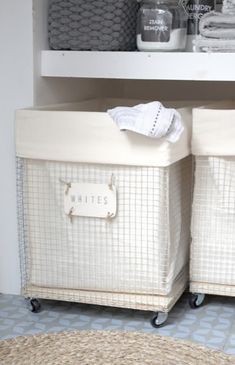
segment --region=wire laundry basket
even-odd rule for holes
[[[189,302],[194,309],[203,303],[206,294],[235,296],[235,247],[234,243],[235,229],[235,153],[234,142],[235,130],[234,125],[235,107],[234,103],[225,103],[223,102],[195,109],[193,113],[193,125],[192,148],[196,163],[195,176],[195,182],[192,213],[192,222],[191,227],[192,237],[190,265],[190,290],[192,294]]]
[[[26,297],[32,298],[33,309],[37,309],[36,298],[52,299],[154,311],[159,319],[159,313],[168,313],[186,288],[188,281],[188,261],[190,234],[191,193],[192,185],[192,160],[189,154],[190,123],[191,113],[187,108],[181,110],[185,120],[185,130],[180,141],[174,144],[152,140],[140,135],[129,136],[118,129],[104,110],[114,102],[94,100],[75,105],[66,105],[53,109],[25,110],[17,112],[16,129],[17,185],[19,234],[22,276],[22,294]]]

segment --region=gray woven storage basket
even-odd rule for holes
[[[74,50],[111,51],[132,51],[136,49],[136,23],[138,7],[138,0],[50,0],[49,7],[49,15],[48,19],[49,27],[49,44],[52,49]]]

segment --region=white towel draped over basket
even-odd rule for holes
[[[146,137],[129,132],[121,132],[105,111],[110,108],[120,105],[135,105],[138,101],[114,100],[93,100],[85,102],[36,109],[18,110],[16,117],[16,141],[20,245],[22,269],[23,293],[26,296],[74,301],[140,309],[169,311],[184,290],[187,284],[188,250],[190,238],[189,230],[190,220],[192,163],[190,155],[191,123],[191,107],[177,108],[182,117],[184,130],[179,141],[173,144],[163,140],[152,140]],[[115,187],[117,210],[114,217],[80,216],[65,213],[64,201],[66,195],[73,184],[87,184],[88,189],[94,184],[101,184]],[[93,196],[92,200],[102,201],[101,197]]]

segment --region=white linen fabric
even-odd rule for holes
[[[133,167],[68,163],[22,159],[20,173],[22,178],[24,230],[24,250],[26,258],[24,278],[27,286],[81,290],[154,295],[168,295],[174,291],[174,284],[185,270],[188,263],[188,252],[190,236],[191,180],[192,173],[191,164],[191,156],[166,168]],[[118,214],[112,221],[98,218],[73,217],[72,222],[64,212],[64,186],[61,181],[75,181],[93,183],[108,183],[112,173],[115,178],[115,183],[118,193]],[[184,275],[184,285],[188,280]]]
[[[171,108],[165,108],[159,101],[155,101],[145,104],[139,104],[133,107],[126,107],[120,106],[113,109],[109,109],[107,112],[113,119],[121,130],[129,130],[149,137],[158,139],[163,138],[172,143],[178,141],[184,129],[181,119],[180,115],[175,109]]]
[[[195,182],[192,217],[192,239],[191,256],[190,279],[191,290],[203,290],[202,292],[206,293],[226,295],[235,295],[235,272],[234,267],[235,247],[234,243],[235,231],[235,157],[218,157],[196,156]]]
[[[192,151],[196,156],[195,180],[192,213],[191,235],[192,233],[190,276],[190,290],[193,292],[199,292],[219,295],[235,295],[235,274],[234,267],[235,247],[234,243],[235,231],[235,146],[234,142],[235,138],[235,107],[234,102],[220,102],[213,105],[193,109],[193,124]]]
[[[233,102],[220,102],[200,108],[193,108],[193,123],[192,146],[192,154],[199,156],[235,156],[235,103]]]
[[[125,104],[124,100],[117,100],[107,99],[104,104],[98,100],[92,100],[86,103],[68,104],[42,108],[40,109],[29,109],[17,111],[16,116],[15,134],[16,138],[16,153],[18,157],[31,158],[45,160],[77,162],[92,163],[100,163],[143,166],[168,166],[177,161],[187,156],[191,153],[190,143],[191,141],[192,107],[178,108],[176,109],[181,116],[184,129],[179,140],[175,143],[171,143],[163,139],[155,140],[139,134],[128,131],[124,132],[120,132],[111,118],[105,110],[109,107],[113,107],[121,103]],[[133,106],[133,100],[127,103]]]

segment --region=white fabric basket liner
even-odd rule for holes
[[[50,299],[51,291],[54,290],[52,298],[62,298],[66,300],[85,300],[89,303],[123,306],[131,308],[148,309],[160,308],[165,310],[171,308],[187,285],[187,272],[190,235],[191,184],[192,172],[191,156],[168,167],[149,167],[91,164],[37,160],[18,158],[18,174],[19,232],[21,244],[21,256],[23,279],[23,294],[28,295],[37,294]],[[74,217],[72,224],[63,210],[64,187],[59,180],[106,183],[112,173],[115,177],[115,183],[118,193],[118,215],[112,220],[82,217]],[[136,303],[134,295],[141,295]]]
[[[182,107],[182,103],[173,102],[163,103],[165,106],[177,108],[182,117],[183,122],[185,129],[181,137],[177,143],[172,144],[163,139],[156,140],[128,131],[120,131],[106,111],[108,109],[117,106],[132,106],[142,102],[138,100],[106,99],[96,99],[74,104],[66,104],[32,109],[18,110],[16,113],[16,123],[15,127],[16,141],[16,153],[18,157],[46,160],[79,162],[92,163],[100,163],[143,166],[167,166],[185,157],[190,154],[190,150],[192,115],[192,107],[188,106]]]
[[[197,156],[196,159],[195,182],[191,230],[192,236],[191,257],[190,274],[191,290],[224,295],[235,295],[235,278],[235,246],[234,242],[235,230],[235,157]]]
[[[188,253],[190,237],[191,181],[192,175],[191,156],[168,167],[150,167],[86,164],[26,159],[19,159],[19,189],[23,190],[18,195],[22,202],[18,217],[24,217],[20,227],[23,236],[22,249],[25,266],[24,272],[25,288],[33,286],[48,288],[83,290],[97,292],[140,294],[148,296],[157,295],[173,295],[175,284],[181,276],[188,264]],[[74,217],[72,224],[64,211],[63,203],[64,187],[59,180],[106,183],[112,173],[115,177],[115,183],[118,193],[118,214],[113,220],[82,217]],[[178,287],[184,289],[187,282],[187,276],[183,275]]]
[[[209,156],[235,156],[235,102],[219,102],[206,106],[193,109],[193,122],[192,145],[192,152],[194,155]]]

